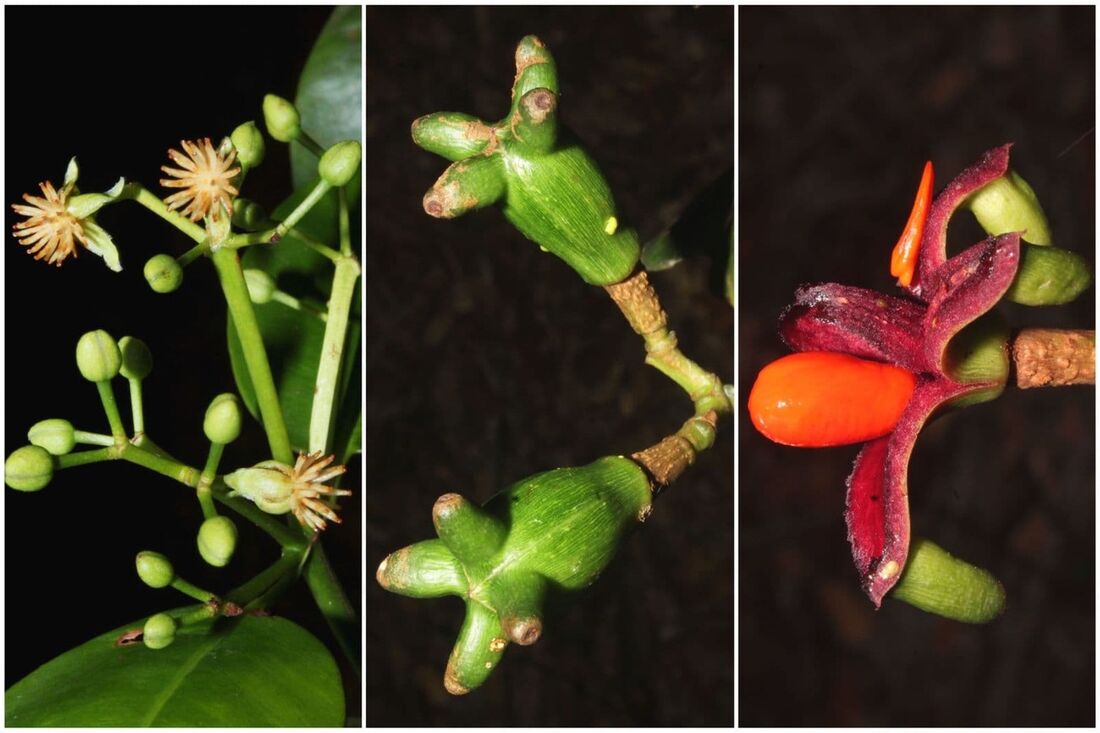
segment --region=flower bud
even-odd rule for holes
[[[266,272],[256,269],[247,269],[243,272],[251,301],[256,304],[264,304],[270,301],[276,288],[274,280]]]
[[[203,427],[205,435],[211,442],[224,445],[233,442],[241,433],[241,413],[239,400],[234,393],[223,393],[214,398],[210,404],[205,414]]]
[[[904,573],[892,592],[892,596],[928,612],[966,623],[983,623],[993,620],[1004,610],[1005,600],[1004,588],[998,580],[985,570],[960,560],[926,539],[916,539],[910,549]]]
[[[151,371],[153,365],[151,353],[145,343],[139,339],[130,336],[126,336],[119,340],[119,348],[122,356],[121,373],[124,378],[140,380],[145,378]]]
[[[169,293],[178,289],[182,282],[183,276],[182,268],[174,258],[167,254],[158,254],[149,259],[144,266],[144,276],[151,288],[157,293]]]
[[[31,492],[40,490],[50,483],[54,470],[54,460],[44,448],[33,445],[19,448],[9,455],[5,463],[5,481],[9,487],[21,491]]]
[[[1009,377],[1010,365],[1008,343],[1010,332],[1002,317],[994,311],[971,323],[952,338],[947,347],[944,358],[944,369],[955,380],[962,383],[991,382],[996,386],[966,394],[951,402],[951,406],[960,407],[977,404],[995,399],[1002,393]]]
[[[230,138],[237,153],[237,159],[244,169],[255,168],[262,163],[265,153],[265,147],[262,134],[253,121],[249,121],[238,126],[231,134]]]
[[[77,343],[76,356],[78,368],[84,378],[93,382],[107,381],[115,377],[120,371],[122,359],[121,352],[114,338],[103,330],[96,330],[84,334]]]
[[[138,575],[144,583],[153,588],[162,588],[170,585],[175,578],[174,569],[169,559],[162,554],[151,551],[142,551],[136,555],[136,567]]]
[[[1058,305],[1072,302],[1091,285],[1091,270],[1087,261],[1074,252],[1051,246],[1022,245],[1020,263],[1015,279],[1004,296],[1011,301],[1029,306]]]
[[[75,431],[70,421],[63,419],[48,419],[39,422],[32,426],[28,432],[28,438],[32,445],[43,448],[53,455],[63,455],[72,451],[75,446]]]
[[[290,511],[294,504],[294,481],[286,474],[276,468],[279,464],[273,461],[265,461],[252,467],[240,469],[224,476],[224,481],[234,492],[251,500],[265,513],[280,514]]]
[[[200,555],[209,564],[216,567],[223,567],[228,564],[235,550],[237,535],[237,530],[234,524],[227,516],[216,516],[204,521],[199,530],[197,537],[197,544]]]
[[[289,101],[272,93],[264,96],[263,105],[264,120],[269,134],[276,140],[286,143],[296,139],[300,133],[300,117],[298,109]]]
[[[333,186],[342,186],[347,184],[355,175],[359,167],[361,159],[361,146],[359,142],[350,140],[336,143],[325,151],[318,164],[318,171],[322,179]]]
[[[152,616],[146,621],[143,631],[143,641],[148,648],[156,650],[165,648],[173,642],[176,629],[176,621],[166,613],[159,613]]]
[[[248,231],[256,231],[262,229],[267,222],[267,214],[263,207],[254,201],[238,197],[234,202],[234,208],[231,221],[233,225]]]
[[[967,204],[985,231],[991,236],[1020,231],[1022,240],[1037,245],[1048,245],[1052,243],[1050,228],[1046,217],[1033,190],[1021,176],[1012,169],[1005,174],[982,187],[969,198]]]

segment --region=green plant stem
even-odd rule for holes
[[[127,439],[126,433],[113,391],[110,380],[104,380],[95,383],[102,403],[109,422],[112,434],[116,442],[123,441]]]
[[[282,291],[277,289],[272,292],[271,300],[294,310],[314,316],[323,321],[327,321],[328,315],[327,311],[319,308],[311,303],[305,302]]]
[[[142,383],[140,379],[128,379],[130,395],[130,399],[134,434],[144,433],[143,399],[142,398]]]
[[[309,430],[309,452],[325,452],[329,450],[330,435],[335,413],[334,407],[347,333],[351,303],[356,291],[356,285],[360,272],[359,264],[353,257],[345,256],[337,262],[328,306],[329,312],[322,344],[315,385]]]
[[[287,574],[296,575],[301,556],[299,552],[284,550],[274,563],[249,580],[226,594],[226,599],[244,607],[267,591],[283,576]]]
[[[207,603],[212,600],[217,600],[217,596],[194,585],[176,576],[171,583],[171,587],[180,592],[203,603]]]
[[[185,267],[192,262],[210,251],[210,248],[207,242],[203,241],[189,249],[189,250],[175,259],[181,267]]]
[[[129,198],[140,204],[178,229],[195,241],[200,243],[204,241],[207,235],[204,229],[169,208],[158,198],[138,183],[128,183],[119,197]]]
[[[350,220],[350,214],[347,196],[346,186],[342,186],[337,189],[339,212],[339,228],[340,250],[345,257],[351,257]]]
[[[213,259],[222,287],[256,395],[259,408],[273,458],[287,465],[293,465],[293,453],[270,366],[237,253],[233,249],[221,248],[213,253]]]
[[[206,520],[218,516],[212,497],[211,487],[216,477],[217,469],[225,447],[224,444],[215,443],[211,442],[207,460],[196,487],[196,494]]]
[[[115,441],[113,436],[89,432],[78,430],[74,430],[74,438],[77,443],[92,445],[107,446],[113,445]]]
[[[323,155],[324,150],[315,139],[303,130],[299,130],[299,136],[295,139],[299,143],[307,150],[319,158]]]
[[[346,657],[358,674],[360,669],[360,631],[354,610],[325,556],[323,548],[318,540],[314,545],[306,562],[304,577],[318,607],[328,624]]]
[[[112,454],[112,448],[104,448],[95,450],[84,451],[62,455],[55,458],[56,465],[58,469],[65,469],[100,462],[111,460],[117,457]],[[113,447],[114,443],[112,438],[111,444]]]
[[[333,187],[321,178],[315,185],[313,189],[283,221],[276,227],[271,236],[272,242],[280,239],[288,233]]]
[[[175,618],[178,625],[181,628],[188,626],[214,618],[217,614],[218,610],[210,604],[205,603],[193,609],[186,609]]]

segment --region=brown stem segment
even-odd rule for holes
[[[658,491],[671,483],[693,463],[697,454],[713,445],[716,429],[717,413],[712,410],[704,415],[690,418],[676,434],[666,437],[656,444],[636,453],[632,454],[631,458],[645,468],[656,483]]]
[[[1015,367],[1017,386],[1023,389],[1038,387],[1051,387],[1084,384],[1095,384],[1095,332],[1091,330],[1074,330],[1035,328],[1019,331],[1012,345],[1012,354]]]

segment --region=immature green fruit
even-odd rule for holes
[[[158,613],[148,619],[144,625],[143,634],[143,642],[148,648],[156,650],[165,648],[173,642],[176,629],[176,621],[166,613]]]
[[[287,143],[298,138],[301,133],[299,112],[292,103],[285,99],[276,95],[270,94],[264,96],[263,109],[265,124],[271,137],[281,142]]]
[[[335,144],[326,150],[321,157],[318,164],[318,171],[322,179],[334,187],[346,185],[354,176],[358,170],[361,160],[361,144],[357,141],[343,141]]]
[[[1035,193],[1023,178],[1012,169],[1007,174],[989,183],[973,194],[966,203],[989,235],[997,235],[1019,231],[1024,241],[1037,245],[1050,245],[1052,241],[1049,224]]]
[[[265,227],[268,223],[267,213],[261,205],[253,201],[238,197],[234,202],[231,224],[247,231],[257,231]]]
[[[376,579],[384,588],[403,595],[422,598],[456,595],[466,600],[466,618],[445,671],[444,685],[451,694],[463,694],[484,683],[509,643],[532,644],[540,637],[543,628],[542,605],[547,588],[574,590],[591,585],[610,561],[626,529],[649,514],[652,498],[649,480],[637,463],[622,457],[607,457],[581,468],[563,468],[532,476],[513,485],[480,508],[454,492],[440,497],[433,508],[433,521],[439,538],[414,544],[388,556],[377,569]]]
[[[98,330],[85,333],[79,340],[76,349],[76,358],[79,371],[85,379],[94,382],[108,381],[118,375],[121,367],[122,359],[121,353],[117,343],[113,337],[104,330]]]
[[[969,393],[951,402],[951,406],[960,407],[982,403],[996,398],[1003,392],[1010,373],[1010,359],[1008,345],[1010,330],[1000,313],[990,312],[970,324],[950,340],[944,358],[944,370],[957,381],[965,383],[982,382],[993,383],[989,388]]]
[[[589,283],[603,286],[623,281],[633,272],[641,252],[635,232],[620,226],[610,188],[591,157],[558,121],[558,85],[555,65],[547,47],[533,35],[522,39],[516,50],[516,72],[509,115],[492,125],[470,116],[448,111],[425,116],[413,123],[412,135],[416,144],[454,161],[424,197],[424,211],[437,218],[450,218],[500,202],[505,217],[524,235],[571,266]]]
[[[153,588],[162,588],[170,585],[175,578],[175,574],[173,566],[169,559],[162,554],[151,551],[143,551],[136,554],[136,569],[140,578],[144,583]]]
[[[223,393],[215,397],[210,404],[205,414],[203,427],[205,435],[211,442],[224,445],[233,442],[240,435],[242,422],[240,403],[236,395],[231,393]]]
[[[216,567],[223,567],[228,564],[235,550],[237,538],[237,530],[234,524],[227,516],[216,516],[204,521],[199,530],[197,537],[197,544],[200,555],[209,564]]]
[[[5,481],[8,486],[16,490],[29,492],[41,490],[51,481],[54,470],[54,460],[46,449],[33,445],[19,448],[9,455],[5,463]]]
[[[230,139],[237,152],[237,159],[245,170],[255,168],[262,163],[265,153],[265,146],[262,134],[259,129],[253,121],[249,121],[238,126],[231,134]]]
[[[996,578],[986,571],[956,558],[926,539],[917,539],[910,548],[905,570],[901,578],[892,591],[892,596],[926,611],[967,623],[985,623],[999,616],[1004,609],[1005,601],[1004,588]]]
[[[178,289],[182,282],[183,276],[183,271],[176,259],[167,254],[158,254],[150,258],[146,263],[143,270],[144,276],[151,288],[158,293],[169,293]]]
[[[53,455],[65,455],[72,451],[76,444],[74,428],[69,421],[62,419],[48,419],[39,422],[32,426],[28,432],[28,438],[32,445],[40,447]]]
[[[1032,306],[1057,305],[1072,302],[1091,285],[1091,268],[1086,260],[1073,252],[1051,246],[1022,245],[1020,265],[1016,277],[1006,293],[1005,297],[1020,304]]]
[[[245,269],[244,275],[250,298],[251,301],[256,304],[264,304],[270,302],[276,289],[275,281],[266,272],[256,269]]]
[[[153,363],[151,352],[145,343],[139,339],[129,336],[125,336],[119,340],[119,347],[122,359],[120,371],[123,377],[129,380],[142,380],[152,371]]]

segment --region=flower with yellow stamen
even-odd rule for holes
[[[301,453],[293,467],[274,461],[265,461],[250,468],[240,469],[224,477],[225,483],[232,489],[234,494],[243,496],[254,502],[261,510],[273,514],[292,512],[302,525],[319,532],[327,528],[326,520],[338,523],[341,521],[334,509],[323,501],[322,497],[350,496],[353,492],[328,486],[324,482],[344,473],[347,467],[333,464],[335,455],[324,456],[318,452],[313,454]]]
[[[163,187],[182,189],[165,198],[164,202],[171,209],[182,209],[181,214],[195,223],[211,213],[217,215],[216,206],[221,204],[229,216],[233,213],[232,200],[240,191],[230,183],[241,170],[239,166],[233,166],[237,152],[231,148],[224,154],[215,149],[209,137],[198,141],[182,140],[180,144],[187,155],[174,149],[168,149],[168,155],[180,168],[162,166],[161,170],[170,177],[159,181]]]

